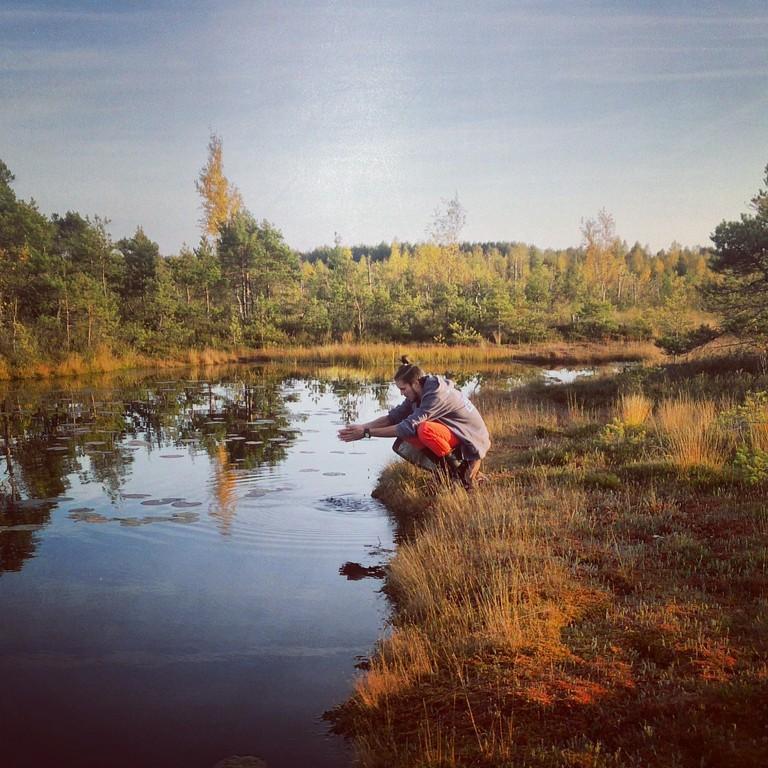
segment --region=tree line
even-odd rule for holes
[[[717,228],[713,249],[675,244],[655,254],[638,242],[630,246],[617,235],[612,217],[605,210],[582,222],[582,243],[559,251],[516,242],[467,243],[459,240],[465,214],[456,197],[436,210],[428,238],[421,242],[346,247],[338,236],[333,244],[302,254],[288,247],[278,227],[249,213],[238,190],[224,177],[221,140],[213,135],[197,185],[202,200],[201,239],[195,247],[182,247],[177,254],[161,255],[158,245],[140,228],[131,236],[113,242],[104,219],[71,212],[47,216],[13,192],[13,173],[0,160],[0,356],[13,366],[101,349],[159,355],[190,348],[326,343],[332,341],[389,341],[504,344],[552,339],[666,339],[669,345],[698,328],[708,307],[728,315],[728,295],[732,305],[761,268],[760,256],[740,254],[743,272],[731,275],[733,234],[750,229],[745,247],[751,254],[765,235],[765,193],[757,194],[756,214]]]

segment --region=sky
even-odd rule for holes
[[[762,184],[768,157],[768,3],[762,0],[724,2],[533,0],[486,1],[252,0],[125,2],[2,2],[0,6],[0,157],[16,176],[16,194],[35,199],[43,213],[74,211],[108,218],[114,238],[131,235],[138,225],[169,255],[199,240],[201,209],[194,181],[205,162],[211,130],[223,138],[225,172],[257,219],[269,219],[299,251],[334,242],[336,232],[345,244],[424,240],[435,209],[456,194],[468,214],[462,240],[520,241],[558,249],[581,243],[580,223],[604,208],[615,217],[618,236],[660,249],[675,240],[685,245],[705,245],[718,222],[739,217]]]

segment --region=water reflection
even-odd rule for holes
[[[330,394],[335,404],[318,412],[333,417],[333,427],[359,419],[362,402],[373,402],[381,410],[387,409],[392,387],[386,375],[339,367],[310,371],[289,371],[278,366],[223,369],[214,376],[188,376],[180,379],[127,373],[99,379],[84,389],[71,382],[64,388],[54,388],[38,382],[2,392],[2,438],[0,448],[0,571],[18,571],[35,552],[38,532],[50,522],[51,513],[64,501],[72,483],[97,485],[114,506],[141,494],[125,492],[125,485],[134,479],[138,457],[163,459],[172,478],[178,467],[204,453],[210,464],[207,510],[222,535],[230,535],[237,512],[238,493],[243,483],[260,478],[263,469],[278,467],[299,439],[306,444],[300,453],[311,456],[317,430],[303,427],[311,414],[291,409],[301,396],[309,407],[318,405]],[[107,516],[100,512],[69,510],[70,519],[80,522],[111,522],[129,526],[142,525],[154,520],[135,516]],[[478,385],[499,372],[473,373],[446,371],[461,385],[471,381]],[[331,478],[345,476],[344,467],[319,465],[299,471]],[[182,496],[166,502],[184,506],[201,506],[203,501]],[[163,501],[146,497],[145,506],[161,505]]]

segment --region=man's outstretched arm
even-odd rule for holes
[[[366,423],[349,425],[338,431],[339,439],[345,442],[349,442],[362,439],[365,435],[365,430],[369,429],[371,437],[396,437],[396,426],[392,425],[388,416],[385,415]]]

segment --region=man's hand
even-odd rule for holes
[[[356,424],[352,424],[347,426],[340,430],[338,432],[339,439],[345,442],[350,442],[362,439],[364,436],[364,426]]]

